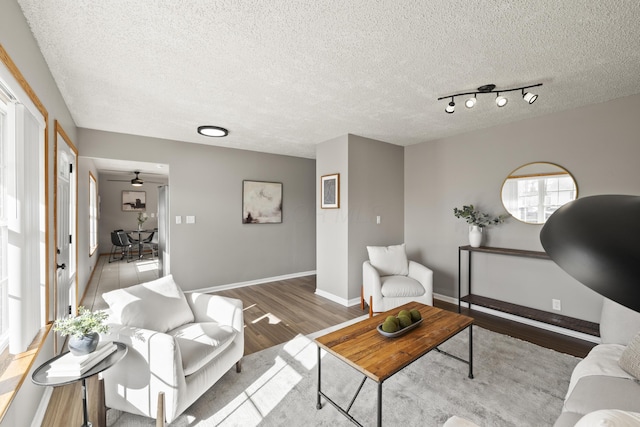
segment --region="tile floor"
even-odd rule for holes
[[[92,310],[107,309],[107,305],[101,296],[104,293],[115,289],[124,288],[141,283],[153,280],[159,277],[157,259],[145,258],[133,261],[128,263],[126,260],[115,261],[111,263],[108,262],[108,255],[101,255],[95,267],[95,271],[91,279],[81,303],[84,306]]]

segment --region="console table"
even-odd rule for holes
[[[599,324],[558,314],[544,311],[474,294],[472,290],[472,256],[473,252],[548,260],[551,258],[544,252],[494,247],[472,247],[468,245],[458,247],[458,310],[460,314],[462,302],[466,302],[471,310],[472,305],[476,305],[518,316],[595,336],[599,336]],[[468,295],[462,296],[461,278],[462,252],[468,252]]]

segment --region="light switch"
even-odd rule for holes
[[[380,224],[381,222],[381,217],[378,215],[376,218],[376,224]]]
[[[181,224],[182,222],[182,217],[180,216],[176,216],[176,224]]]
[[[194,216],[186,216],[186,223],[189,224],[195,224],[196,221],[196,217]]]

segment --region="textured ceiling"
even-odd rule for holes
[[[517,120],[640,93],[640,0],[521,0],[517,1],[421,0],[324,0],[316,1],[276,0],[263,1],[247,0],[134,1],[128,0],[18,0],[77,125],[81,127],[311,158],[315,157],[315,144],[350,133],[405,146]],[[497,89],[539,83],[539,100],[530,106],[519,98],[519,92],[511,92],[509,104],[498,111],[492,95],[478,96],[478,106],[466,111],[460,98],[454,115],[444,114],[445,101],[437,101],[438,97],[474,89],[489,82],[497,85]],[[197,125],[211,124],[229,128],[230,135],[222,140],[196,135]]]

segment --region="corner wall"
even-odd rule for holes
[[[316,200],[318,218],[317,227],[317,293],[345,305],[359,304],[362,281],[362,264],[368,257],[366,245],[387,245],[403,243],[404,217],[404,174],[403,147],[355,135],[347,135],[316,145],[316,178],[319,192],[321,176],[340,172],[340,209],[320,209],[320,192]],[[376,223],[377,215],[381,217],[380,225]]]
[[[640,119],[640,94],[611,101],[431,142],[405,147],[405,236],[410,254],[434,270],[434,292],[457,298],[457,247],[468,244],[467,224],[453,216],[453,208],[472,203],[481,210],[493,214],[505,212],[500,199],[502,182],[513,169],[532,161],[546,161],[561,165],[575,176],[580,197],[598,194],[640,194],[640,169],[636,166],[640,155]],[[551,261],[524,259],[496,255],[474,254],[474,293],[551,312],[551,298],[562,300],[562,314],[595,322],[599,321],[602,298],[569,276]],[[505,224],[489,228],[482,245],[542,251],[539,235],[542,226],[523,223],[511,218]]]

